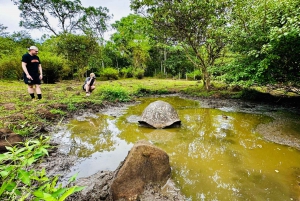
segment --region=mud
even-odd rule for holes
[[[289,112],[293,112],[300,115],[300,111],[298,107],[284,107],[278,105],[254,102],[248,102],[239,100],[219,99],[204,99],[189,97],[184,97],[180,95],[181,97],[199,101],[201,107],[208,108],[216,108],[238,112],[257,113],[263,113],[273,117],[274,121],[266,126],[262,125],[256,129],[261,133],[266,140],[296,148],[300,150],[300,136],[291,134],[292,135],[283,135],[275,129],[279,125],[282,120],[279,120],[280,116],[276,114],[276,111],[284,110]],[[95,174],[85,178],[78,179],[73,185],[82,186],[87,186],[83,191],[74,194],[67,198],[67,200],[87,200],[91,201],[96,200],[104,200],[108,201],[112,200],[109,193],[109,188],[116,172],[108,171],[100,171]],[[70,156],[66,154],[58,152],[57,149],[53,149],[43,163],[40,164],[39,167],[45,167],[49,175],[67,175],[70,171],[71,167],[75,164],[78,159],[74,156]],[[162,187],[151,184],[145,187],[145,192],[136,199],[138,200],[149,201],[155,200],[159,201],[162,200],[168,201],[181,200],[185,200],[181,194],[179,189],[177,189],[173,181],[169,180],[166,185]],[[122,115],[126,112],[126,108],[137,103],[132,101],[131,103],[106,103],[102,106],[94,106],[87,109],[78,110],[74,113],[69,115],[69,119],[65,119],[62,123],[66,123],[71,119],[78,119],[93,116],[98,112],[106,114],[111,116],[118,117]],[[61,146],[60,141],[53,141],[51,143],[56,146]],[[58,128],[56,127],[46,129],[50,131]],[[60,182],[65,182],[63,177],[60,177]]]

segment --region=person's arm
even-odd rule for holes
[[[42,67],[40,63],[39,65],[38,69],[39,67],[40,76],[39,77],[41,81],[43,77]]]
[[[33,80],[29,73],[28,72],[26,65],[28,65],[24,62],[22,62],[22,68],[24,72],[25,73],[27,78],[31,80]]]

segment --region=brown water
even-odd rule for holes
[[[128,108],[121,117],[115,117],[103,114],[71,121],[67,128],[55,135],[67,144],[63,150],[68,154],[80,156],[81,160],[74,168],[70,176],[79,171],[78,177],[90,176],[100,170],[115,170],[121,161],[126,157],[127,153],[136,141],[146,139],[167,152],[170,157],[170,161],[172,168],[172,177],[188,200],[212,200],[216,201],[241,200],[268,200],[273,201],[300,200],[300,151],[292,148],[263,140],[260,134],[254,131],[258,125],[272,123],[273,118],[260,114],[254,114],[235,112],[229,108],[213,109],[201,108],[198,102],[174,97],[150,98],[141,99],[141,103]],[[170,103],[178,112],[183,125],[179,128],[166,129],[160,130],[140,127],[136,120],[147,105],[156,100],[163,100]],[[285,126],[281,131],[300,135],[300,123],[292,126]]]

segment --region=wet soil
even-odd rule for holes
[[[174,94],[174,95],[199,101],[202,108],[215,108],[226,109],[230,108],[231,111],[251,113],[263,113],[271,116],[275,119],[272,123],[266,126],[258,126],[257,130],[259,131],[266,140],[296,148],[300,150],[300,136],[294,135],[283,135],[275,129],[283,120],[279,121],[280,115],[276,114],[276,111],[280,111],[282,110],[294,113],[300,116],[300,107],[294,105],[290,106],[257,102],[250,102],[238,100],[226,99],[207,99],[197,98]],[[96,200],[112,200],[109,193],[109,189],[116,171],[100,171],[95,174],[85,178],[78,179],[73,185],[82,186],[87,186],[83,191],[74,194],[67,198],[67,200],[87,200],[91,201]],[[57,149],[53,149],[43,163],[40,164],[39,167],[45,167],[49,175],[67,175],[70,171],[71,167],[77,162],[76,156],[70,156],[64,153],[60,153]],[[184,196],[181,195],[180,190],[176,188],[176,184],[170,179],[164,187],[158,186],[151,184],[145,187],[145,192],[136,199],[139,200],[148,201],[156,200],[160,201],[161,200],[169,201],[173,200],[184,200]],[[104,103],[103,106],[93,106],[89,108],[76,111],[75,113],[69,115],[69,119],[65,119],[63,123],[67,123],[71,119],[77,119],[86,116],[92,116],[99,112],[116,117],[123,115],[127,107],[136,104],[134,101],[129,103]],[[59,140],[53,140],[52,144],[56,146],[63,146]],[[56,129],[53,127],[46,130],[50,131]],[[60,179],[62,183],[65,178],[62,177]]]

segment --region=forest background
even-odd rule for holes
[[[43,68],[44,83],[54,83],[61,80],[82,80],[93,71],[102,80],[108,80],[133,77],[141,79],[145,76],[149,77],[178,79],[201,80],[205,89],[210,90],[212,79],[232,85],[238,85],[246,87],[253,85],[279,84],[289,86],[300,85],[300,2],[292,0],[283,1],[273,0],[259,0],[255,1],[237,0],[232,1],[214,0],[210,1],[190,0],[173,1],[153,0],[131,0],[131,8],[134,13],[120,19],[112,24],[108,23],[112,16],[106,7],[82,7],[80,0],[67,1],[46,0],[36,1],[12,0],[21,12],[20,26],[31,31],[21,31],[10,34],[6,32],[7,27],[0,23],[0,79],[22,80],[22,69],[20,65],[20,59],[30,45],[38,46]],[[43,30],[48,33],[37,40],[33,39],[29,33],[35,30]],[[113,28],[115,32],[108,41],[104,39],[104,33]],[[57,20],[59,24],[52,24],[51,18]]]
[[[59,125],[64,118],[69,118],[69,114],[83,108],[96,111],[108,102],[115,103],[133,100],[137,97],[152,94],[165,94],[179,91],[189,95],[200,95],[206,97],[256,98],[250,89],[247,93],[248,88],[267,86],[283,88],[285,96],[290,90],[300,96],[300,1],[290,0],[212,0],[208,1],[198,0],[131,0],[132,13],[109,25],[112,15],[106,7],[83,7],[80,0],[12,0],[21,12],[20,26],[29,31],[17,31],[11,34],[7,32],[7,27],[0,23],[0,75],[2,91],[0,98],[0,126],[10,128],[14,133],[24,136],[28,139],[38,136],[39,140],[25,142],[25,148],[8,148],[10,152],[0,156],[0,170],[1,179],[0,198],[8,200],[32,197],[62,200],[74,192],[82,190],[82,187],[55,188],[58,177],[49,178],[45,176],[45,170],[31,169],[33,163],[48,155],[49,139],[40,133],[47,131],[47,125],[53,126],[55,121]],[[39,48],[39,56],[42,62],[44,79],[43,94],[45,98],[38,102],[31,102],[22,82],[21,57],[32,44]],[[100,84],[88,99],[80,93],[84,78],[91,72],[95,72],[98,80],[111,80]],[[33,39],[31,35],[35,30],[41,30],[47,33],[38,39]],[[116,30],[108,40],[104,38],[104,34],[112,29]],[[274,103],[284,102],[282,97],[275,97]],[[293,106],[299,107],[299,99],[295,99]],[[260,101],[269,98],[260,94]],[[117,79],[123,79],[116,82],[109,82]],[[200,80],[188,82],[184,80]],[[61,84],[54,86],[57,81]],[[53,25],[53,18],[57,22]]]

